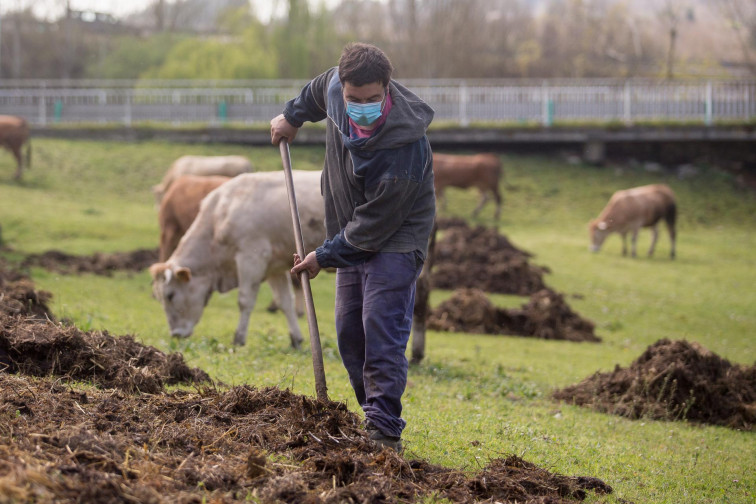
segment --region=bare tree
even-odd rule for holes
[[[678,28],[683,16],[683,7],[675,0],[664,0],[657,14],[668,33],[669,39],[667,48],[666,75],[668,79],[674,79],[674,66],[676,42],[678,34]]]
[[[156,0],[154,5],[155,19],[155,28],[157,32],[162,32],[165,28],[165,9],[164,0]]]
[[[744,61],[750,73],[756,76],[756,67],[752,55],[752,48],[756,48],[756,6],[752,1],[744,0],[719,0],[719,4],[723,14],[734,31],[743,54]]]

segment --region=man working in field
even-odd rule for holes
[[[401,417],[401,398],[406,387],[408,364],[405,353],[410,334],[416,280],[422,268],[435,213],[431,149],[425,132],[433,117],[433,110],[405,87],[391,79],[393,68],[387,56],[378,48],[367,44],[355,43],[345,46],[337,67],[329,69],[306,85],[298,96],[287,103],[284,112],[271,121],[272,143],[277,145],[283,137],[292,142],[303,122],[327,119],[326,153],[321,188],[325,200],[327,240],[303,259],[295,255],[293,274],[306,270],[313,279],[322,268],[337,267],[335,315],[338,347],[357,399],[365,414],[367,432],[377,444],[401,451],[401,435],[406,423]]]

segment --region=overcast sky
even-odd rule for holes
[[[21,10],[31,5],[36,15],[50,19],[54,19],[60,17],[64,11],[66,2],[70,2],[71,8],[75,10],[93,10],[99,12],[109,13],[119,17],[139,11],[152,4],[156,0],[0,0],[0,12],[4,13],[10,10]],[[262,20],[267,21],[274,12],[279,15],[284,12],[288,2],[284,0],[251,0],[257,14]],[[331,6],[336,4],[339,0],[308,0],[311,5],[325,4]],[[173,3],[172,0],[167,0],[168,3]]]

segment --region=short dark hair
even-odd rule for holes
[[[347,83],[358,87],[376,82],[380,82],[384,86],[388,85],[393,71],[393,67],[389,59],[383,51],[374,45],[363,43],[350,43],[345,46],[339,61],[339,77],[342,84]]]

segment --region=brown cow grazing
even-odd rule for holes
[[[182,175],[173,182],[163,198],[159,210],[158,216],[161,234],[160,238],[159,259],[162,263],[167,260],[176,248],[181,238],[187,231],[199,212],[201,200],[213,190],[231,178],[224,176],[212,176]]]
[[[5,115],[0,115],[0,146],[9,150],[15,156],[17,163],[17,169],[15,175],[15,180],[20,180],[22,173],[22,169],[23,163],[21,149],[26,142],[26,166],[28,170],[31,166],[31,145],[29,141],[30,132],[27,121],[20,117]]]
[[[657,224],[664,218],[669,232],[671,243],[671,259],[675,257],[676,232],[675,227],[677,211],[674,192],[666,185],[660,184],[643,186],[615,192],[606,206],[598,217],[590,222],[589,229],[591,240],[591,251],[597,252],[608,235],[614,232],[619,233],[622,237],[623,247],[622,254],[627,256],[626,234],[632,231],[632,256],[635,257],[638,232],[643,227],[652,227],[652,240],[648,255],[652,257],[658,236]]]
[[[445,188],[449,186],[464,188],[477,187],[481,194],[481,201],[473,212],[473,216],[477,215],[488,200],[490,192],[493,196],[496,202],[495,220],[499,220],[502,200],[499,190],[499,185],[503,172],[499,156],[492,154],[481,154],[465,156],[433,153],[434,184],[437,198],[441,201],[444,209],[446,205],[444,194]]]
[[[170,187],[174,180],[183,175],[216,176],[224,176],[233,177],[243,173],[247,173],[253,170],[251,163],[246,157],[237,155],[225,156],[205,156],[185,155],[175,160],[159,184],[153,186],[152,189],[158,208],[164,195]]]

